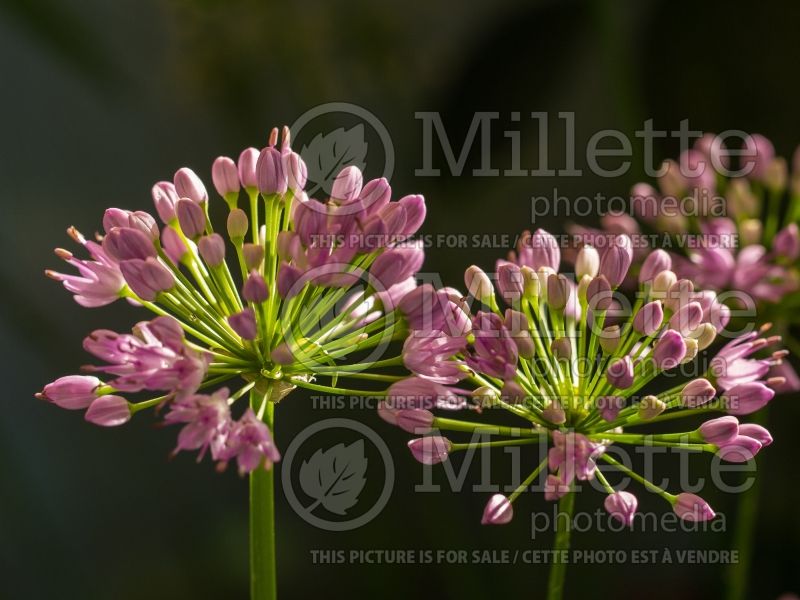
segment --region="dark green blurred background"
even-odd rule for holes
[[[634,169],[622,178],[482,178],[469,175],[479,156],[471,155],[463,177],[414,177],[421,165],[421,126],[415,111],[440,111],[453,143],[460,144],[475,111],[498,111],[503,117],[493,136],[493,161],[502,169],[510,165],[503,125],[522,131],[523,166],[535,166],[537,135],[534,122],[509,123],[511,111],[575,111],[579,143],[601,128],[618,128],[630,134],[650,117],[658,128],[674,128],[686,117],[695,128],[716,131],[731,128],[762,132],[787,156],[800,140],[798,3],[654,1],[600,2],[454,2],[369,1],[272,3],[237,0],[131,1],[4,0],[0,2],[0,102],[1,310],[0,329],[4,393],[0,433],[0,597],[107,599],[245,598],[247,592],[246,483],[233,473],[217,475],[208,461],[198,466],[188,454],[168,461],[177,431],[155,428],[149,415],[113,432],[90,426],[79,416],[32,399],[44,383],[86,362],[79,341],[94,327],[125,329],[142,314],[124,305],[85,311],[41,272],[58,264],[50,249],[70,243],[63,232],[70,223],[92,233],[106,206],[151,210],[149,187],[184,164],[195,168],[208,181],[212,158],[264,143],[269,127],[291,122],[315,104],[348,101],[367,107],[385,123],[395,144],[395,194],[424,193],[430,210],[424,233],[514,233],[530,224],[530,195],[550,193],[554,185],[565,194],[623,194],[643,174]],[[397,474],[394,496],[380,517],[353,533],[323,533],[298,518],[281,496],[278,505],[280,590],[285,598],[332,597],[542,597],[546,566],[313,566],[310,551],[323,548],[547,548],[549,539],[531,540],[526,512],[546,507],[540,495],[521,499],[519,520],[506,528],[483,528],[477,523],[487,494],[413,494],[421,470],[403,448],[407,435],[384,424],[371,412],[310,411],[307,396],[300,391],[279,407],[277,438],[281,449],[310,420],[342,415],[364,420],[382,434],[394,451]],[[784,591],[798,591],[800,538],[797,423],[800,416],[796,396],[774,402],[770,417],[776,443],[758,458],[763,483],[752,598],[775,598]],[[568,573],[569,598],[721,598],[722,568],[716,565],[574,566]],[[586,534],[575,539],[578,548],[726,548],[726,534]],[[430,251],[425,267],[459,286],[464,266],[474,262],[491,268],[499,251],[476,248]],[[736,498],[717,494],[708,499],[732,521]],[[563,133],[554,127],[549,142],[550,156],[563,157]],[[600,494],[583,494],[578,506],[592,510],[600,506]],[[657,142],[656,158],[675,155],[677,143]],[[660,511],[667,507],[642,493],[642,507]],[[564,220],[536,223],[559,229]],[[435,166],[447,166],[438,152]]]

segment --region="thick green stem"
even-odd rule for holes
[[[250,518],[249,522],[250,544],[250,568],[251,600],[274,600],[277,596],[277,585],[275,555],[274,483],[274,466],[270,470],[256,469],[250,474]],[[266,397],[254,391],[251,394],[251,407],[258,414],[261,402],[268,402],[262,419],[274,434],[274,404],[269,399],[269,393]]]
[[[553,563],[551,567],[549,578],[547,600],[561,600],[563,596],[564,583],[570,545],[570,539],[575,499],[575,491],[570,491],[559,500],[556,523],[557,527],[554,543]]]

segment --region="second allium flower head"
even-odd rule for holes
[[[189,168],[178,169],[173,180],[155,184],[151,195],[162,226],[147,212],[108,208],[103,219],[104,234],[91,242],[72,227],[69,235],[84,248],[89,258],[79,258],[60,248],[55,253],[78,271],[77,275],[49,271],[84,307],[99,307],[123,298],[156,314],[155,320],[138,324],[129,335],[100,329],[87,336],[83,347],[105,365],[84,368],[89,374],[64,377],[46,386],[39,396],[67,409],[86,409],[86,419],[102,426],[120,425],[142,409],[165,404],[165,422],[183,425],[176,450],[207,450],[221,466],[235,458],[242,472],[269,466],[281,457],[263,420],[266,409],[299,385],[318,389],[314,378],[348,376],[390,362],[348,365],[348,373],[338,373],[339,360],[353,353],[368,350],[402,336],[418,308],[403,299],[416,285],[414,274],[422,266],[423,250],[407,241],[422,225],[426,211],[423,197],[414,194],[391,202],[391,188],[385,178],[364,182],[359,168],[345,167],[333,182],[329,198],[321,202],[305,195],[306,168],[301,157],[291,149],[288,129],[284,129],[280,149],[277,128],[264,149],[247,148],[236,161],[220,156],[210,170],[215,189],[230,207],[224,235],[216,231],[209,218],[209,196],[203,181]],[[248,392],[259,400],[242,410],[235,403]],[[123,396],[159,391],[159,397],[137,400]],[[208,390],[239,381],[240,387],[231,394],[227,388]]]
[[[456,311],[431,310],[426,323],[414,323],[404,348],[405,365],[416,375],[393,385],[378,412],[384,419],[412,433],[434,433],[408,442],[413,456],[425,464],[444,462],[453,452],[493,446],[536,445],[546,451],[537,468],[511,495],[494,495],[486,506],[482,522],[500,524],[512,520],[512,503],[544,472],[544,496],[552,501],[572,492],[576,482],[597,478],[608,494],[605,506],[611,515],[629,525],[638,506],[635,494],[615,490],[596,465],[602,460],[666,499],[682,519],[707,520],[715,515],[705,501],[691,493],[670,494],[612,457],[611,444],[651,445],[717,453],[722,460],[741,462],[749,460],[772,439],[761,426],[741,424],[736,417],[754,412],[768,403],[782,379],[768,377],[769,368],[780,363],[786,351],[774,351],[759,359],[752,355],[779,342],[779,336],[763,337],[769,327],[732,339],[703,366],[704,352],[727,325],[730,311],[712,292],[695,290],[691,281],[675,277],[669,255],[659,249],[646,256],[639,275],[639,292],[631,310],[618,310],[625,299],[615,289],[624,281],[633,258],[630,238],[621,234],[602,254],[587,245],[576,258],[576,281],[559,271],[561,257],[558,239],[543,230],[523,236],[516,253],[497,263],[495,282],[477,266],[468,268],[464,277],[469,297],[450,289],[449,298]],[[520,427],[499,426],[483,420],[460,420],[436,416],[432,409],[468,409],[487,416],[487,408],[501,408],[522,419]],[[729,415],[706,420],[698,429],[648,435],[639,432],[639,426],[683,417],[711,415],[716,411]],[[648,385],[658,377],[679,379],[659,394],[648,392]],[[472,434],[472,440],[459,444],[439,435],[447,430]],[[688,381],[678,373],[680,365],[694,366],[695,376]],[[482,441],[481,435],[501,436],[500,441]],[[501,312],[496,291],[509,307]]]

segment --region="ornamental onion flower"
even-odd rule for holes
[[[462,331],[444,330],[435,326],[415,328],[406,342],[405,364],[415,375],[392,385],[380,412],[386,420],[416,434],[432,433],[409,443],[414,458],[426,464],[441,462],[459,451],[494,446],[532,445],[531,452],[539,452],[539,464],[513,494],[490,497],[481,523],[502,524],[511,521],[514,502],[540,478],[546,501],[568,498],[582,483],[596,478],[608,494],[605,507],[615,519],[630,525],[638,503],[633,491],[615,490],[597,465],[621,472],[664,499],[680,518],[694,521],[714,518],[714,512],[700,497],[685,493],[674,494],[656,485],[613,457],[610,450],[614,445],[659,446],[715,453],[723,460],[738,462],[752,458],[771,438],[766,430],[740,424],[738,417],[768,403],[782,379],[768,376],[770,368],[781,363],[786,352],[772,349],[781,337],[766,335],[768,326],[730,341],[708,361],[702,354],[728,322],[714,308],[719,302],[714,292],[695,290],[691,281],[673,277],[667,290],[658,289],[654,281],[660,277],[653,264],[665,270],[671,265],[661,254],[646,262],[652,270],[642,282],[631,312],[611,311],[612,307],[625,301],[618,288],[627,275],[633,253],[630,241],[623,233],[596,261],[592,255],[579,259],[583,273],[577,286],[558,270],[558,250],[551,235],[541,230],[526,238],[531,250],[523,248],[510,256],[516,266],[538,278],[540,285],[512,298],[513,306],[503,311],[488,284],[469,286],[476,277],[492,280],[476,267],[468,268],[466,279],[471,294],[458,307],[469,315],[471,327]],[[666,433],[642,433],[641,426],[693,417],[709,417],[697,427]],[[443,431],[499,436],[496,441],[459,441],[441,437]],[[518,427],[492,424],[490,409],[500,409],[518,418]],[[521,353],[513,339],[523,330],[534,348],[531,354]],[[460,407],[476,416],[469,419],[454,419],[438,411]],[[404,417],[408,406],[413,408],[413,418]],[[687,382],[685,372],[694,373]]]
[[[253,597],[274,596],[274,550],[271,546],[273,477],[270,469],[281,457],[272,432],[275,406],[296,387],[334,393],[381,395],[380,391],[338,386],[341,379],[393,382],[401,377],[364,371],[403,364],[401,356],[380,361],[374,357],[391,341],[404,338],[408,323],[423,324],[427,306],[436,305],[438,327],[460,327],[454,304],[445,293],[415,283],[425,255],[410,239],[425,219],[425,200],[417,194],[391,202],[391,188],[385,178],[365,182],[357,166],[345,166],[336,179],[331,198],[310,199],[304,191],[307,169],[301,157],[291,149],[288,129],[284,129],[280,149],[276,128],[264,149],[245,148],[237,160],[219,156],[210,168],[213,186],[228,206],[227,223],[217,231],[210,218],[208,188],[192,169],[179,168],[172,181],[157,182],[151,192],[161,227],[149,213],[111,208],[103,216],[103,233],[91,242],[72,227],[67,231],[89,257],[82,259],[61,248],[55,254],[78,272],[72,275],[49,270],[46,275],[62,283],[82,307],[100,307],[121,298],[154,314],[155,318],[138,323],[129,334],[99,329],[84,339],[84,347],[99,363],[84,368],[85,374],[59,378],[36,396],[68,410],[84,410],[86,421],[103,426],[120,426],[142,410],[159,406],[165,424],[180,426],[175,452],[197,451],[199,460],[209,455],[221,470],[234,461],[240,474],[251,474],[251,530]],[[447,455],[446,443],[421,453],[432,462]],[[425,422],[414,412],[397,417],[411,430]],[[447,365],[443,365],[442,381],[451,381]],[[357,354],[360,362],[345,363]]]

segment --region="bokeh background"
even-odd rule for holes
[[[149,186],[187,164],[208,178],[212,158],[264,143],[267,131],[326,101],[348,101],[372,110],[391,133],[396,160],[393,188],[399,193],[424,193],[430,210],[424,233],[515,233],[529,225],[532,194],[624,194],[642,175],[639,165],[620,178],[472,177],[480,156],[471,154],[461,177],[448,176],[442,153],[433,154],[441,177],[415,177],[422,164],[422,130],[415,111],[440,111],[452,141],[460,146],[475,111],[498,111],[501,117],[492,137],[492,163],[510,169],[504,126],[522,132],[523,167],[534,168],[539,140],[535,121],[510,122],[510,112],[550,111],[552,118],[548,152],[563,157],[564,134],[555,121],[557,111],[576,111],[578,148],[598,129],[617,128],[631,135],[649,117],[658,129],[674,129],[686,117],[694,128],[716,131],[733,128],[765,133],[785,156],[800,142],[798,3],[710,2],[643,0],[609,2],[493,0],[489,2],[366,1],[273,3],[243,0],[84,0],[1,0],[0,5],[0,307],[0,360],[3,388],[0,424],[0,598],[160,599],[243,598],[247,595],[246,482],[231,472],[221,475],[187,455],[168,460],[177,432],[155,428],[149,415],[115,431],[102,430],[31,397],[44,383],[85,363],[79,340],[94,327],[126,328],[142,315],[122,304],[90,311],[79,308],[42,270],[59,264],[50,249],[70,244],[63,231],[69,224],[94,232],[105,206],[150,210]],[[308,397],[300,391],[279,407],[277,439],[282,449],[309,421],[344,415],[365,421],[385,438],[394,454],[398,482],[382,516],[356,531],[334,534],[308,526],[278,497],[280,589],[284,597],[543,597],[546,566],[313,565],[312,549],[542,549],[550,546],[549,537],[532,540],[525,515],[502,529],[477,524],[487,494],[460,493],[414,494],[422,473],[403,448],[407,436],[383,423],[370,411],[310,411]],[[769,417],[776,443],[759,457],[762,485],[751,598],[773,598],[800,585],[800,498],[796,462],[800,450],[798,397],[774,401]],[[724,569],[719,564],[574,566],[567,572],[569,598],[721,598]],[[584,534],[574,540],[579,549],[726,549],[730,534]],[[466,264],[493,265],[498,249],[468,248],[431,251],[425,266],[457,285]],[[736,498],[717,493],[708,499],[733,522]],[[675,140],[656,140],[658,159],[677,154]],[[584,493],[579,508],[598,509],[602,496]],[[530,496],[521,510],[546,509],[543,498]],[[561,230],[564,219],[541,219],[535,224]],[[658,500],[641,495],[643,508],[665,510]]]

